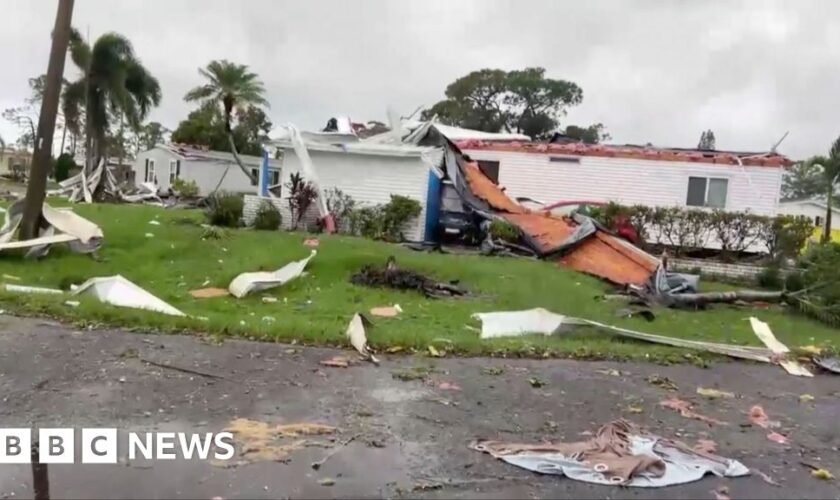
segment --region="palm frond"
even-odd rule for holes
[[[212,84],[204,84],[206,85],[199,86],[192,89],[185,95],[184,99],[189,102],[194,101],[200,101],[205,100],[214,96],[217,92],[218,88]]]
[[[68,46],[71,57],[71,59],[77,67],[86,72],[90,64],[91,58],[91,49],[77,29],[73,28],[71,30],[69,46]]]
[[[75,134],[81,134],[81,123],[82,109],[84,108],[85,100],[86,83],[84,78],[65,85],[61,101],[62,110],[67,128]]]

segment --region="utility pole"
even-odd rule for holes
[[[31,239],[38,236],[42,207],[46,193],[46,184],[51,158],[53,138],[66,57],[69,41],[74,0],[59,0],[54,29],[52,33],[52,42],[43,97],[38,124],[38,128],[24,206],[23,216],[20,228],[20,240]]]

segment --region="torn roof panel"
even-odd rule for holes
[[[547,143],[513,142],[503,143],[475,140],[460,140],[455,143],[462,150],[486,150],[536,154],[556,154],[560,155],[601,157],[678,162],[718,164],[725,166],[756,166],[778,168],[794,165],[792,161],[785,156],[774,152],[760,153],[743,153],[727,151],[711,151],[669,148],[659,148],[651,146],[620,145],[573,143]]]
[[[594,275],[618,284],[641,284],[647,281],[650,275],[656,270],[658,263],[657,259],[631,244],[598,228],[594,233],[558,256],[557,262],[572,269]],[[462,169],[469,188],[473,195],[484,201],[502,217],[514,225],[525,234],[528,241],[539,255],[548,255],[560,248],[569,240],[579,226],[569,218],[552,216],[544,212],[532,212],[509,199],[501,189],[482,173],[475,162],[463,162]]]

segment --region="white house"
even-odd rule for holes
[[[206,195],[213,191],[221,179],[221,190],[244,193],[257,193],[257,186],[240,170],[231,153],[205,150],[193,147],[171,144],[166,145],[157,145],[153,148],[137,155],[132,167],[135,183],[155,182],[163,191],[169,188],[176,177],[188,181],[193,181],[198,185],[200,195]],[[252,175],[257,176],[262,163],[262,157],[243,155],[239,155],[244,165],[251,170]],[[281,160],[271,158],[269,162],[269,184],[276,184],[280,182],[281,170]]]
[[[628,205],[699,207],[719,208],[729,211],[747,211],[762,215],[775,215],[778,208],[783,166],[792,164],[786,157],[773,153],[764,154],[685,150],[630,146],[529,143],[511,143],[503,144],[478,141],[461,141],[457,144],[463,152],[476,161],[487,176],[506,189],[506,193],[513,198],[530,198],[546,204],[567,200],[582,200],[596,202],[616,202]]]
[[[802,199],[800,200],[794,200],[784,201],[779,204],[778,213],[788,215],[809,217],[813,222],[815,227],[823,227],[825,219],[827,208],[826,204],[822,201],[815,199]],[[836,230],[840,229],[840,209],[832,205],[832,220],[831,229]]]
[[[422,208],[421,214],[407,225],[404,231],[405,237],[410,240],[423,240],[427,230],[427,205],[430,177],[438,178],[441,174],[437,168],[442,160],[442,150],[438,148],[370,143],[356,139],[345,140],[333,136],[331,144],[326,137],[315,137],[311,134],[303,134],[305,145],[322,191],[337,188],[354,199],[359,207],[388,203],[392,194],[405,196],[418,201]],[[272,146],[282,151],[282,160],[279,165],[281,185],[277,199],[252,195],[245,196],[245,222],[250,224],[261,202],[270,199],[281,212],[284,227],[289,228],[291,224],[286,184],[293,173],[300,173],[304,178],[308,177],[290,139],[281,139],[273,142]],[[313,206],[303,217],[302,226],[312,226],[319,216],[317,207]],[[437,214],[436,198],[433,213]]]

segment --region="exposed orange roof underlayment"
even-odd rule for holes
[[[594,234],[558,257],[557,262],[572,269],[601,277],[616,284],[643,284],[656,269],[658,262],[654,257],[626,242],[598,229]],[[482,173],[475,162],[465,162],[463,170],[470,190],[474,195],[488,203],[499,215],[523,231],[538,246],[537,251],[544,254],[558,247],[575,231],[577,224],[568,218],[552,216],[545,213],[532,212],[514,202],[504,194],[502,190]]]
[[[578,156],[605,157],[665,161],[706,163],[724,165],[740,165],[751,166],[773,167],[777,168],[794,165],[792,161],[783,155],[776,153],[739,153],[724,151],[683,150],[645,146],[629,146],[575,143],[527,143],[513,142],[501,143],[468,140],[456,142],[460,150],[485,150],[540,154],[550,154]]]

